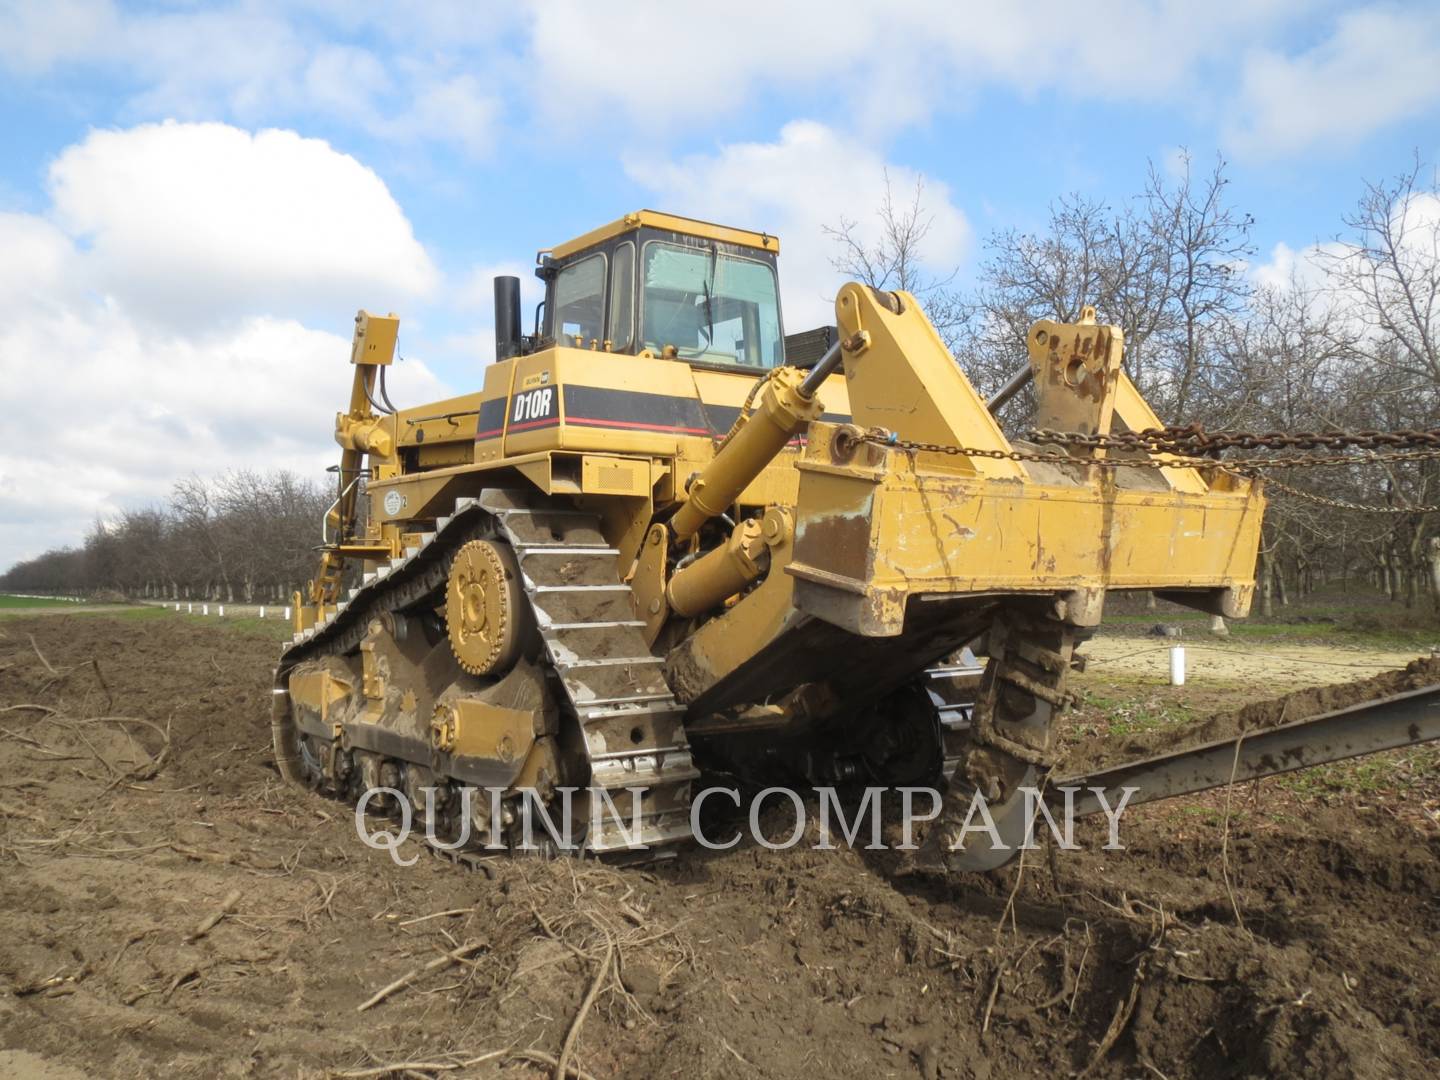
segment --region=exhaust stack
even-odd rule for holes
[[[494,277],[494,323],[497,361],[509,359],[519,354],[521,350],[521,336],[520,283],[518,277],[506,275]]]

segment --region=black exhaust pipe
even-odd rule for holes
[[[521,353],[521,327],[520,282],[517,276],[496,276],[494,280],[494,322],[497,360],[506,360]]]

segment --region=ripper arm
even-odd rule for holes
[[[345,556],[340,547],[355,533],[359,491],[364,454],[373,458],[391,458],[395,445],[393,421],[377,407],[375,400],[377,381],[381,369],[393,362],[399,319],[393,313],[382,317],[362,310],[356,314],[351,360],[354,370],[348,411],[336,415],[335,438],[342,449],[338,470],[337,497],[326,511],[322,532],[324,542],[316,575],[307,585],[305,598],[315,614],[338,602]],[[303,629],[302,605],[297,602],[296,625]]]

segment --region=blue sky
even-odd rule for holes
[[[1071,191],[1117,202],[1141,190],[1149,160],[1163,166],[1184,146],[1201,164],[1226,157],[1234,205],[1254,215],[1257,273],[1281,245],[1295,251],[1335,235],[1363,185],[1440,154],[1440,4],[1263,1],[1206,3],[757,3],[434,3],[404,7],[358,1],[115,4],[106,0],[0,0],[0,131],[0,396],[21,430],[0,451],[0,565],[81,536],[93,520],[162,496],[176,475],[240,467],[318,469],[330,458],[329,417],[344,397],[349,319],[360,305],[402,314],[402,364],[392,384],[404,402],[474,389],[490,356],[489,276],[499,268],[528,273],[535,251],[644,205],[779,233],[788,329],[822,322],[837,282],[821,225],[870,217],[885,184],[922,182],[935,225],[926,255],[936,270],[970,280],[992,229],[1042,227],[1050,199]],[[56,433],[46,414],[64,408],[96,417],[83,436]]]

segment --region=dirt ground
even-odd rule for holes
[[[359,843],[346,807],[282,785],[270,761],[267,715],[275,640],[178,617],[129,620],[93,616],[0,621],[0,1074],[25,1080],[148,1076],[542,1076],[574,1031],[572,1062],[594,1077],[1091,1077],[1432,1076],[1440,1050],[1440,830],[1386,798],[1309,799],[1292,814],[1209,816],[1214,803],[1159,804],[1125,818],[1126,852],[1103,852],[1100,825],[1081,825],[1079,852],[1039,851],[1021,867],[964,879],[915,873],[897,852],[768,850],[748,840],[729,852],[694,851],[656,868],[622,870],[571,860],[512,859],[467,872],[427,855],[407,869]],[[1101,691],[1136,697],[1134,685],[1109,692],[1103,664],[1092,667],[1070,737],[1078,743],[1114,739]],[[373,995],[416,969],[421,975],[361,1012]],[[1279,685],[1252,672],[1251,698]],[[770,823],[783,835],[794,822],[788,812]],[[1276,780],[1241,795],[1248,807]]]
[[[1172,641],[1118,636],[1100,636],[1083,646],[1092,673],[1107,678],[1131,676],[1159,684],[1168,683],[1171,646],[1181,646],[1185,651],[1186,685],[1192,701],[1196,693],[1219,687],[1273,687],[1277,693],[1300,686],[1346,682],[1402,667],[1415,658],[1415,652],[1392,649],[1378,649],[1321,643],[1279,642],[1257,648],[1254,642],[1220,640],[1208,637],[1189,637]]]

